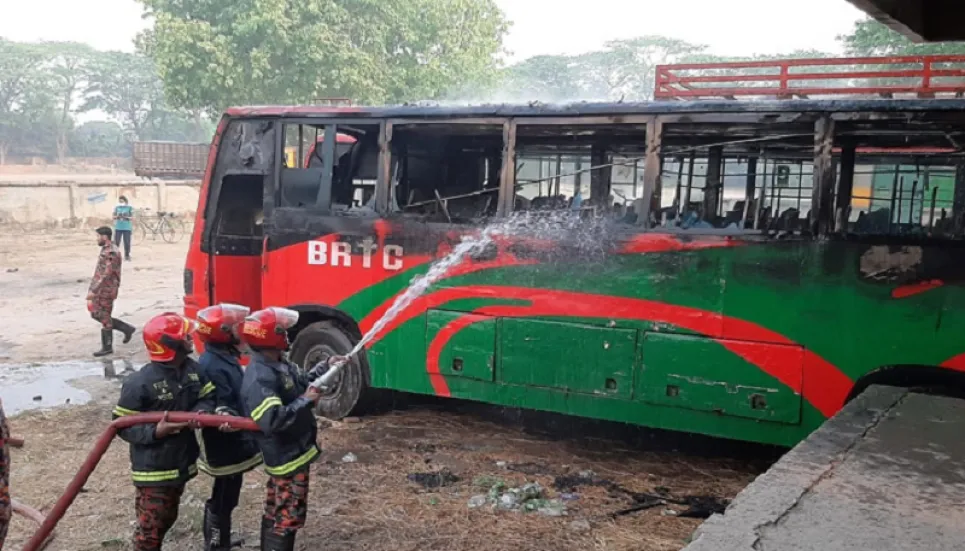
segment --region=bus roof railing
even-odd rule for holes
[[[926,55],[914,56],[820,58],[659,65],[656,69],[654,98],[660,100],[734,99],[743,98],[809,99],[840,96],[889,98],[910,97],[926,99],[945,97],[961,98],[965,93],[965,55]]]

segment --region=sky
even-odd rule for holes
[[[599,48],[609,40],[656,34],[708,45],[712,53],[723,55],[778,54],[800,49],[816,49],[833,53],[841,52],[835,37],[848,31],[863,14],[845,0],[800,0],[796,2],[777,0],[598,0],[584,2],[553,0],[494,0],[514,23],[506,40],[511,62],[540,54],[577,54]],[[139,4],[134,0],[0,0],[0,37],[20,41],[58,40],[84,42],[98,49],[133,51],[133,36],[146,25]]]

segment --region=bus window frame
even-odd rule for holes
[[[511,136],[511,142],[508,138],[510,127],[514,127],[516,119],[511,117],[459,117],[449,118],[443,117],[428,119],[395,117],[382,119],[383,131],[380,136],[379,171],[376,191],[377,207],[380,216],[388,217],[393,215],[389,206],[392,189],[392,140],[395,127],[400,126],[461,125],[492,126],[501,126],[503,133],[503,147],[502,164],[500,170],[500,183],[497,195],[497,211],[493,218],[504,218],[512,212],[513,194],[507,194],[505,181],[508,172],[514,174],[509,183],[510,191],[515,180],[515,155],[508,157],[506,152],[513,153],[515,146],[515,130]],[[379,196],[383,201],[381,210],[379,206]],[[507,195],[510,209],[506,210]],[[507,150],[507,145],[510,141],[513,145]]]
[[[563,126],[584,127],[607,126],[646,126],[647,136],[643,145],[645,153],[644,170],[644,190],[645,206],[652,202],[655,184],[660,179],[660,140],[662,133],[661,115],[628,115],[626,116],[593,116],[517,117],[509,119],[504,129],[504,142],[512,140],[512,147],[508,148],[504,145],[504,165],[502,174],[507,176],[512,172],[512,177],[506,182],[501,182],[500,193],[500,206],[507,215],[515,210],[516,163],[515,156],[517,146],[516,139],[520,127],[535,126]],[[505,165],[507,151],[513,157],[513,161],[508,168]],[[651,141],[656,144],[655,152],[650,151]],[[657,163],[656,169],[652,166],[648,169],[648,163]],[[606,186],[608,191],[613,182],[607,182]],[[650,186],[648,195],[648,181]],[[649,217],[649,208],[646,212]]]
[[[683,122],[729,124],[762,124],[762,113],[709,113],[634,115],[629,116],[551,117],[526,116],[508,119],[507,124],[511,122],[513,146],[509,151],[514,151],[516,129],[521,126],[543,126],[562,125],[579,126],[624,125],[639,126],[646,123],[645,154],[644,158],[643,207],[640,217],[648,222],[639,225],[639,231],[670,233],[697,233],[692,230],[669,227],[651,226],[649,220],[662,176],[662,138],[665,125]],[[818,214],[819,218],[808,223],[812,227],[811,238],[834,234],[835,210],[834,194],[838,175],[838,167],[832,167],[833,158],[832,147],[836,137],[834,115],[839,113],[822,111],[802,113],[803,118],[811,119],[815,142],[813,162],[814,170],[812,181],[812,201],[819,200],[827,206],[827,193],[832,195],[829,209],[821,209]],[[515,186],[515,172],[511,181],[500,189],[500,206],[506,209],[506,213],[514,211],[513,201],[503,204],[504,194],[510,196]],[[740,228],[738,232],[730,230],[729,234],[752,235],[765,235],[768,230]],[[707,228],[698,233],[714,233],[726,234],[728,230]]]
[[[380,133],[386,119],[331,115],[313,117],[299,116],[295,117],[283,116],[275,118],[277,131],[275,146],[276,158],[284,158],[285,142],[285,126],[296,126],[302,128],[306,126],[319,127],[324,133],[322,155],[323,165],[328,167],[323,176],[322,190],[327,182],[329,188],[334,175],[334,159],[337,131],[337,126],[372,126],[379,123]],[[272,211],[277,208],[295,208],[293,207],[280,207],[281,175],[283,162],[275,162],[270,202]],[[322,212],[318,207],[318,196],[316,202],[312,207],[299,209],[311,212],[320,216],[328,216],[332,214],[328,211]],[[269,200],[266,190],[265,205],[265,217],[266,225],[271,219],[271,213],[268,208]],[[293,167],[298,169],[303,168],[304,158],[300,156],[296,161],[299,166]],[[376,197],[376,211],[381,214],[378,195]]]

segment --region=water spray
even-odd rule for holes
[[[488,226],[475,236],[464,236],[461,241],[450,253],[434,262],[426,273],[415,277],[403,293],[397,297],[391,306],[385,313],[347,354],[331,361],[326,359],[311,367],[311,371],[328,368],[325,372],[314,380],[310,386],[318,390],[325,389],[333,380],[345,365],[350,361],[396,317],[417,298],[425,293],[431,285],[444,277],[451,269],[459,264],[468,256],[477,255],[492,243],[495,236],[507,233],[511,222],[504,222],[499,224]]]

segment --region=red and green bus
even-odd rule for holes
[[[303,367],[351,348],[415,277],[467,235],[506,218],[565,219],[559,231],[503,239],[457,267],[387,325],[339,377],[318,408],[334,419],[351,414],[375,388],[398,390],[778,445],[794,445],[870,384],[890,384],[956,392],[965,389],[965,248],[965,164],[958,144],[965,143],[965,100],[816,100],[791,101],[702,101],[602,104],[453,107],[269,107],[228,109],[213,140],[184,275],[185,311],[190,316],[213,302],[286,306],[302,314],[292,333],[291,359]],[[298,160],[317,144],[317,162],[294,167],[284,161],[286,148],[296,147]]]

